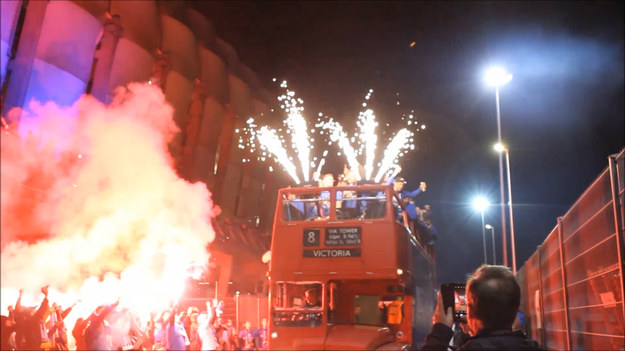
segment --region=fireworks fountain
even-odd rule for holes
[[[306,121],[302,115],[303,108],[300,104],[304,103],[300,98],[296,99],[294,91],[286,90],[288,91],[277,99],[285,103],[281,106],[288,114],[286,122],[291,135],[292,145],[296,152],[300,161],[302,173],[305,181],[309,180],[310,151],[311,145]],[[287,84],[285,80],[280,87],[287,89]]]
[[[308,124],[302,114],[303,110],[303,100],[295,96],[295,92],[288,89],[287,81],[283,81],[279,86],[286,91],[278,99],[281,109],[287,113],[287,118],[282,122],[286,127],[286,133],[290,135],[291,143],[291,147],[296,153],[301,166],[300,172],[305,182],[310,181],[310,168],[315,166],[315,157],[311,163],[310,156],[310,150],[314,148],[313,143],[315,139],[310,137]],[[259,147],[263,152],[260,158],[263,162],[268,154],[273,155],[274,160],[281,165],[294,181],[297,185],[301,182],[298,173],[297,168],[292,161],[293,159],[288,153],[284,146],[285,142],[285,137],[279,133],[282,129],[276,130],[263,125],[258,130],[253,117],[247,120],[248,127],[243,130],[242,134],[239,138],[239,148],[244,149],[248,149],[252,152]],[[325,161],[323,160],[319,162],[318,172]]]
[[[264,126],[258,131],[257,136],[259,142],[273,154],[277,161],[283,165],[290,176],[294,179],[296,183],[300,183],[299,177],[297,175],[297,170],[295,165],[291,161],[283,145],[282,141],[277,134],[276,131],[265,126]]]
[[[379,182],[382,178],[385,172],[389,170],[393,164],[396,164],[399,157],[404,156],[402,151],[411,147],[410,140],[413,134],[407,129],[403,128],[398,132],[388,145],[384,152],[384,156],[382,160],[378,171],[374,180],[375,182]]]
[[[321,127],[330,131],[330,140],[333,142],[337,142],[338,146],[342,149],[347,161],[350,168],[355,173],[356,179],[360,181],[362,179],[360,175],[359,168],[359,163],[357,159],[357,151],[352,146],[347,135],[344,131],[340,123],[332,119],[328,121],[317,125]]]
[[[351,137],[339,122],[320,113],[315,125],[321,135],[326,131],[328,146],[335,142],[341,151],[337,155],[344,155],[351,170],[359,181],[363,179],[378,183],[385,174],[398,165],[399,160],[408,150],[414,150],[414,133],[409,128],[413,125],[418,127],[412,114],[401,120],[407,120],[407,126],[394,133],[384,151],[383,157],[377,165],[378,169],[373,178],[378,138],[376,131],[378,124],[374,111],[370,108],[359,113],[356,124],[357,130]],[[296,184],[300,183],[298,172],[302,174],[305,181],[309,179],[310,166],[314,168],[317,157],[310,160],[310,150],[314,148],[313,144],[314,140],[308,132],[315,133],[315,128],[309,128],[303,114],[303,100],[295,97],[295,93],[287,88],[287,84],[284,80],[279,86],[287,91],[277,99],[281,102],[281,108],[287,113],[287,117],[282,123],[287,127],[286,133],[291,135],[291,149],[294,150],[301,165],[299,172],[287,150],[284,146],[285,137],[279,134],[281,128],[277,131],[266,126],[258,127],[252,117],[248,121],[248,126],[239,138],[239,148],[248,150],[253,153],[255,149],[259,148],[264,151],[258,159],[265,161],[268,154],[273,155],[273,159],[289,174]],[[326,149],[318,162],[315,174],[319,175],[324,164],[327,153]],[[364,174],[361,174],[361,162],[357,159],[364,154]],[[367,101],[371,98],[374,90],[370,89],[365,97]],[[366,100],[361,106],[367,107]],[[425,125],[421,125],[421,129],[425,129]]]
[[[365,171],[365,178],[370,180],[373,169],[373,165],[377,141],[377,136],[375,133],[375,129],[378,124],[375,120],[375,116],[372,110],[368,110],[359,114],[358,125],[361,131],[359,137],[361,141],[361,145],[365,145],[365,153],[366,157],[364,169]]]

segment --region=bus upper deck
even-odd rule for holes
[[[433,260],[424,240],[411,229],[407,214],[399,198],[390,186],[367,185],[324,188],[289,188],[280,190],[274,226],[272,253],[285,253],[272,258],[272,271],[293,271],[296,266],[307,273],[339,274],[336,270],[324,271],[317,259],[353,258],[355,260],[341,260],[340,274],[362,274],[373,277],[396,275],[397,269],[409,270],[409,249],[412,245],[425,252],[427,257]]]

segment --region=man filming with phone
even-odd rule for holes
[[[506,266],[481,265],[466,282],[466,299],[467,311],[466,320],[471,337],[457,350],[540,350],[539,345],[535,341],[525,338],[524,334],[512,331],[512,326],[517,314],[520,303],[520,288],[513,273]],[[437,297],[437,305],[433,317],[433,326],[430,333],[426,338],[422,350],[447,350],[454,333],[451,328],[454,322],[454,312],[452,307],[445,308],[442,296],[440,292]]]

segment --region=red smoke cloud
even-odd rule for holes
[[[122,303],[142,313],[165,308],[170,300],[178,298],[190,266],[205,265],[209,259],[205,247],[215,236],[209,220],[216,215],[208,190],[203,183],[190,183],[176,175],[167,146],[178,131],[173,119],[173,108],[167,104],[161,90],[151,85],[135,83],[119,89],[113,102],[107,106],[89,96],[84,96],[71,107],[65,108],[49,103],[44,105],[33,103],[28,111],[21,111],[20,136],[3,128],[1,151],[1,234],[2,242],[1,265],[2,307],[15,302],[15,289],[24,288],[26,292],[37,293],[41,286],[49,284],[56,292],[50,299],[70,300],[80,298],[84,301],[75,309],[83,316],[99,304],[121,297]]]

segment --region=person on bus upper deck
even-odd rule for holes
[[[357,196],[356,192],[347,190],[342,192],[342,199],[343,197],[342,207],[348,216],[348,218],[356,218],[361,215],[366,211],[367,206],[366,201],[357,201]],[[344,166],[344,178],[347,186],[358,186],[358,181],[356,175],[352,170]]]
[[[420,210],[416,205],[414,199],[409,197],[405,197],[401,199],[405,209],[408,216],[408,221],[410,230],[415,234],[415,224],[418,223],[418,214]],[[401,215],[400,211],[396,214],[399,216]]]
[[[427,203],[422,210],[418,211],[419,218],[418,221],[419,226],[423,229],[423,231],[426,236],[427,244],[432,245],[437,239],[437,230],[433,225],[431,219],[431,206]]]
[[[520,304],[520,288],[514,275],[508,267],[492,265],[481,265],[467,281],[466,291],[467,307],[467,322],[471,336],[458,350],[540,350],[539,345],[535,341],[525,338],[523,334],[512,331],[512,326],[517,314]],[[450,306],[445,312],[440,292],[437,297],[437,305],[432,319],[434,324],[421,350],[446,350],[453,335],[451,327],[453,323],[453,318]]]
[[[408,198],[413,198],[421,193],[426,191],[426,182],[420,182],[420,187],[412,191],[403,190],[404,186],[407,183],[403,177],[396,177],[398,178],[393,177],[388,178],[385,184],[389,185],[393,184],[393,189],[398,195],[401,201]],[[396,206],[396,214],[397,218],[401,218],[401,207],[394,202]]]
[[[301,217],[302,218],[311,219],[317,217],[318,210],[316,204],[312,202],[306,202],[301,200],[300,197],[293,193],[288,193],[285,199],[290,201],[289,206],[293,209],[299,212],[299,214],[293,214],[297,218]]]
[[[321,191],[320,196],[321,202],[319,208],[319,213],[321,217],[328,217],[330,208],[330,191]],[[322,176],[320,180],[320,187],[332,187],[334,184],[334,177],[331,173],[327,173]]]
[[[415,222],[419,219],[419,214],[421,210],[417,207],[413,198],[408,197],[404,197],[403,199],[402,197],[402,203],[403,203],[407,213],[410,221]]]
[[[413,198],[421,193],[426,191],[427,186],[426,182],[420,182],[419,188],[412,191],[407,191],[403,189],[407,181],[402,177],[391,177],[386,180],[386,185],[390,185],[392,184],[395,191],[400,197],[402,199],[408,197]]]

